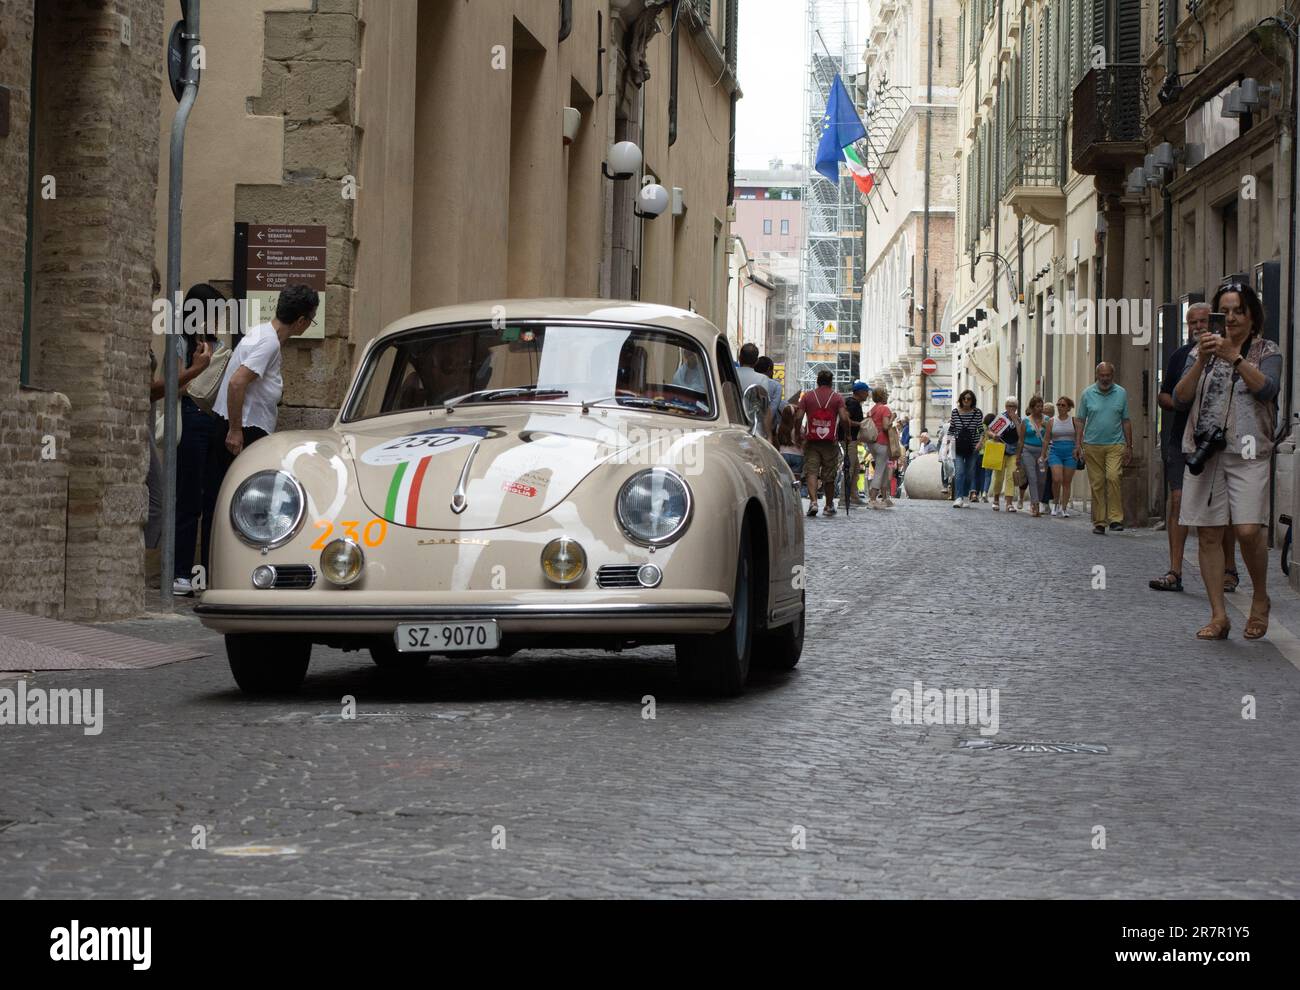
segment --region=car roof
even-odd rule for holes
[[[691,311],[658,304],[623,300],[556,298],[486,300],[418,311],[391,323],[376,338],[376,342],[391,335],[416,328],[497,319],[504,313],[504,320],[572,319],[657,326],[684,332],[708,347],[720,333],[717,327],[704,317]]]

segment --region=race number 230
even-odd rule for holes
[[[361,525],[360,521],[342,521],[337,524],[328,520],[319,520],[314,525],[323,532],[311,546],[311,550],[323,550],[333,534],[336,525],[343,530],[343,535],[358,544],[363,543],[368,547],[379,547],[386,538],[387,522],[379,517],[366,522],[359,535],[357,527]]]

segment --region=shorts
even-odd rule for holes
[[[1174,450],[1168,452],[1163,460],[1166,483],[1171,491],[1181,491],[1184,486],[1185,465],[1186,463],[1185,456],[1180,447],[1175,447]]]
[[[1054,440],[1049,449],[1048,463],[1049,467],[1059,466],[1072,469],[1077,469],[1078,463],[1074,455],[1075,443],[1071,440]]]
[[[802,478],[804,474],[804,455],[786,452],[782,452],[782,456],[785,461],[797,478]]]
[[[1179,521],[1182,525],[1192,527],[1212,527],[1233,524],[1268,524],[1271,457],[1263,456],[1248,460],[1226,450],[1222,450],[1211,457],[1200,475],[1185,474]]]
[[[839,470],[841,449],[835,441],[807,441],[804,448],[804,477],[816,476],[823,485],[834,485]]]

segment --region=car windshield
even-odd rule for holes
[[[512,402],[564,404],[602,403],[693,417],[712,418],[715,410],[705,354],[694,340],[680,333],[654,328],[533,323],[495,327],[489,324],[469,327],[427,328],[397,336],[377,346],[370,354],[344,415],[345,422],[412,410]]]

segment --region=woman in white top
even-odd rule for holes
[[[1079,431],[1077,419],[1071,414],[1075,403],[1067,395],[1057,399],[1057,415],[1052,418],[1048,438],[1050,443],[1045,446],[1041,458],[1051,470],[1053,495],[1055,500],[1051,515],[1068,519],[1069,490],[1078,463],[1075,452],[1079,443]]]

